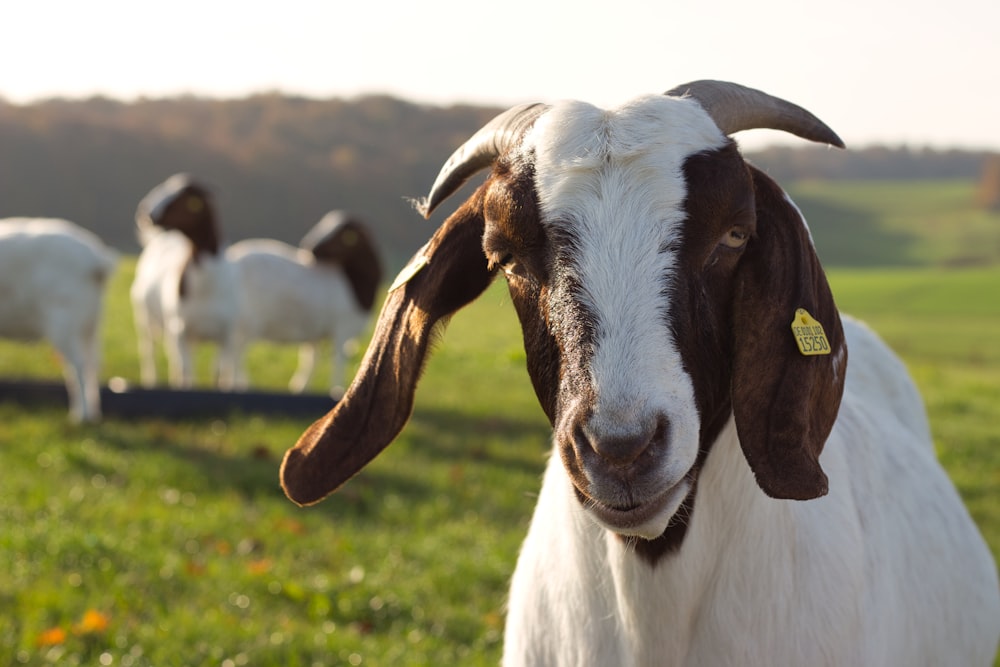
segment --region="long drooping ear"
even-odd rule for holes
[[[803,500],[826,495],[829,483],[818,459],[837,415],[843,391],[847,354],[840,317],[802,215],[775,182],[751,167],[756,199],[757,234],[750,242],[741,261],[734,303],[734,361],[731,398],[741,447],[760,487],[771,497]],[[802,335],[802,349],[796,341],[796,335]]]
[[[400,275],[397,283],[416,268],[408,280],[390,291],[379,317],[373,336],[356,377],[334,409],[307,429],[285,456],[280,471],[281,482],[287,496],[299,505],[316,503],[334,491],[358,472],[387,446],[403,428],[412,411],[415,390],[437,323],[474,299],[486,289],[495,273],[489,269],[482,247],[483,224],[481,188],[444,223]]]

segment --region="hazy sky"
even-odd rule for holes
[[[1000,0],[754,0],[455,0],[281,1],[182,0],[154,3],[141,0],[13,0],[0,4],[0,96],[21,103],[42,97],[106,95],[127,99],[187,93],[231,97],[270,89],[321,97],[387,93],[419,102],[508,104],[574,98],[606,106],[640,93],[657,92],[696,78],[726,79],[756,87],[806,106],[833,127],[849,145],[889,144],[1000,149]],[[780,140],[778,133],[754,131],[738,137],[747,146]]]

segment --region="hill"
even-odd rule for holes
[[[369,220],[390,257],[408,255],[425,240],[432,228],[415,214],[403,197],[422,195],[449,152],[498,110],[466,107],[431,108],[386,97],[368,97],[349,102],[262,95],[240,100],[215,100],[190,97],[125,103],[101,98],[82,101],[53,100],[26,106],[0,105],[0,215],[40,215],[68,217],[94,230],[113,245],[130,252],[138,250],[133,231],[133,215],[139,199],[152,187],[174,172],[187,171],[205,180],[214,191],[224,230],[230,241],[260,235],[295,242],[326,212],[335,208],[349,209]]]
[[[295,243],[328,209],[348,209],[370,221],[390,267],[399,266],[429,235],[433,228],[412,211],[403,197],[423,195],[449,153],[500,109],[471,106],[431,107],[385,96],[321,100],[272,94],[225,100],[190,97],[141,100],[131,103],[99,98],[84,100],[49,100],[27,105],[0,104],[0,216],[34,215],[67,217],[81,223],[127,253],[137,251],[132,222],[136,203],[150,188],[172,173],[188,170],[212,186],[228,241],[263,235]],[[826,193],[809,184],[800,202],[818,238],[834,238],[824,258],[828,263],[857,266],[938,261],[983,261],[980,232],[968,236],[971,244],[945,254],[901,252],[896,242],[917,232],[891,224],[885,229],[879,215],[911,197],[903,185],[887,191],[881,204],[877,192],[840,188]],[[923,191],[928,180],[946,179],[973,190],[986,154],[972,151],[939,151],[878,147],[843,152],[805,145],[801,148],[773,148],[752,153],[749,158],[789,187],[800,181],[904,181]],[[975,225],[1000,228],[997,217]],[[435,224],[455,206],[435,215]],[[860,193],[866,201],[856,202],[850,198]]]
[[[827,267],[898,267],[909,266],[962,267],[1000,264],[1000,212],[987,210],[976,203],[976,184],[968,179],[938,180],[794,181],[786,185],[790,194],[803,211],[810,225],[820,257]]]

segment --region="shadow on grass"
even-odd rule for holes
[[[551,428],[534,414],[531,418],[519,419],[502,416],[490,416],[474,415],[453,410],[422,408],[411,418],[409,435],[415,449],[419,449],[425,457],[455,461],[468,460],[487,462],[508,468],[529,472],[535,472],[550,446]],[[534,447],[526,452],[523,446],[504,447],[503,443],[523,443],[534,442]],[[449,437],[435,437],[436,433],[447,434]]]
[[[294,420],[259,420],[265,425],[255,430],[246,414],[232,413],[222,418],[173,420],[158,418],[135,420],[109,418],[97,425],[62,426],[67,440],[89,441],[117,454],[109,457],[94,454],[93,448],[66,448],[66,461],[76,473],[89,478],[100,475],[112,484],[152,483],[202,497],[235,492],[247,502],[277,503],[293,513],[299,511],[281,491],[278,474],[281,457],[310,422],[304,419],[300,428]],[[424,408],[414,415],[401,437],[403,453],[389,464],[371,465],[337,491],[338,502],[321,504],[310,510],[338,519],[377,519],[383,511],[383,497],[391,493],[409,507],[434,501],[444,492],[465,498],[479,493],[467,477],[494,479],[510,474],[540,477],[549,440],[549,428],[537,419],[522,420],[500,417],[480,417],[453,411]],[[485,466],[492,470],[466,474],[461,471]],[[132,463],[141,455],[150,459],[141,465]],[[158,466],[157,459],[169,458]]]
[[[919,240],[917,236],[896,230],[885,229],[871,212],[860,209],[837,205],[825,200],[797,194],[795,199],[808,223],[821,261],[828,267],[893,267],[914,266],[920,263],[913,259],[912,250]]]

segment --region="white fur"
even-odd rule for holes
[[[193,344],[199,340],[220,344],[218,383],[223,389],[231,389],[234,383],[233,338],[241,297],[233,267],[224,257],[200,253],[196,261],[190,261],[193,247],[191,241],[179,231],[150,228],[144,236],[145,244],[139,258],[130,292],[139,348],[141,380],[144,386],[153,386],[157,382],[153,341],[162,340],[168,362],[168,377],[171,387],[188,389],[194,383]],[[182,274],[187,291],[184,298],[179,297]]]
[[[700,475],[696,505],[681,549],[653,567],[631,553],[624,543],[596,523],[573,496],[571,484],[557,456],[550,460],[532,523],[519,558],[510,593],[504,665],[591,665],[716,667],[754,665],[789,667],[991,665],[1000,626],[1000,601],[995,563],[949,479],[936,461],[926,430],[926,417],[902,365],[871,331],[851,319],[844,320],[851,356],[841,414],[820,459],[832,482],[828,496],[807,502],[773,500],[759,490],[742,455],[732,421],[715,444]],[[884,385],[897,388],[895,398],[885,398]]]
[[[994,560],[934,453],[923,405],[901,362],[868,328],[846,317],[843,323],[851,355],[840,413],[820,460],[831,481],[828,496],[806,502],[773,500],[758,487],[741,451],[732,419],[719,436],[699,475],[695,506],[681,547],[652,565],[638,556],[579,502],[559,455],[551,456],[532,522],[511,584],[504,665],[582,665],[718,667],[741,666],[793,667],[990,665],[1000,636],[1000,592]],[[535,150],[536,180],[544,225],[571,225],[580,244],[572,261],[556,271],[575,271],[581,299],[601,322],[589,370],[596,401],[588,427],[610,437],[635,416],[659,412],[670,418],[670,451],[657,472],[659,483],[671,493],[659,515],[631,531],[641,538],[660,534],[687,490],[682,478],[695,461],[701,424],[680,355],[663,324],[671,300],[660,295],[662,279],[676,269],[670,243],[679,237],[685,188],[681,170],[685,156],[720,146],[725,139],[695,102],[657,96],[608,112],[580,104],[557,105],[539,119],[524,143]],[[562,309],[567,276],[554,275],[550,305]],[[588,479],[601,495],[601,479]]]
[[[597,399],[587,428],[605,438],[621,435],[621,425],[650,422],[650,415],[665,415],[670,421],[671,457],[662,457],[658,488],[669,491],[655,517],[629,529],[629,533],[646,538],[660,536],[690,489],[684,478],[698,455],[699,422],[691,381],[663,324],[669,313],[670,301],[660,295],[664,277],[674,273],[675,254],[660,249],[681,239],[685,213],[681,208],[686,190],[682,169],[684,158],[690,153],[722,146],[727,139],[695,104],[666,97],[649,95],[610,112],[580,102],[556,106],[538,121],[527,143],[536,147],[537,184],[544,225],[571,226],[579,242],[572,267],[584,292],[577,297],[600,318],[602,329],[589,371]],[[616,489],[604,489],[600,479],[589,478],[598,496],[611,497]],[[557,281],[553,303],[569,303],[559,292],[565,288]]]
[[[100,322],[106,285],[117,263],[118,255],[90,232],[68,221],[56,219],[9,218],[0,221],[0,336],[23,340],[47,339],[61,353],[69,403],[69,414],[72,421],[96,421],[101,417],[99,382],[100,355],[101,351]]]
[[[328,339],[332,346],[330,385],[334,392],[345,379],[345,348],[353,344],[367,326],[370,314],[359,307],[346,276],[340,267],[318,263],[310,252],[275,240],[265,239],[251,239],[236,243],[228,249],[226,256],[236,269],[240,287],[245,295],[236,331],[237,385],[246,387],[247,379],[242,362],[245,346],[255,340],[300,344],[299,366],[289,385],[292,391],[298,393],[305,389],[313,373],[316,344]]]

